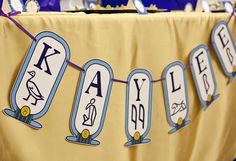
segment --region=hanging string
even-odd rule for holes
[[[189,69],[193,66],[190,62],[189,64],[186,65],[184,69],[185,71]]]
[[[7,14],[1,9],[3,8],[0,8],[0,16],[6,17],[7,18],[12,21],[15,25],[27,35],[34,41],[36,41],[36,38],[31,34],[21,25],[15,20],[11,17],[19,14],[22,12],[11,12]],[[68,65],[80,71],[85,72],[85,70],[81,67],[77,65],[69,60],[67,60],[65,61],[69,64]],[[114,78],[112,78],[112,81],[115,82],[119,83],[128,84],[128,82],[126,81]],[[154,83],[158,83],[163,81],[167,79],[165,78],[161,78],[157,80],[153,80],[150,82]],[[185,66],[184,71],[185,71],[191,68],[192,66],[191,62],[190,64],[189,64]],[[234,15],[236,13],[233,11],[230,16],[228,21],[227,22],[227,26],[228,24]]]
[[[158,83],[163,81],[167,79],[164,77],[162,78],[157,80],[153,80],[150,82],[154,83]]]
[[[227,26],[234,15],[235,13],[235,12],[233,11],[230,16],[228,21],[227,22]]]
[[[77,65],[69,60],[67,60],[65,61],[69,64],[68,65],[80,71],[85,72],[85,70],[81,67]],[[128,84],[128,81],[120,80],[121,79],[112,78],[112,81],[118,83]],[[167,78],[163,77],[157,80],[152,80],[151,83],[157,83],[167,80],[165,79]],[[186,65],[184,69],[184,71],[185,71],[191,68],[192,66],[191,62],[190,64]]]
[[[69,60],[67,60],[65,61],[69,64],[68,65],[80,71],[85,72],[85,70],[81,67],[77,65]],[[120,80],[121,79],[112,78],[112,81],[117,83],[128,84],[128,81]],[[157,83],[162,81],[165,80],[166,80],[166,78],[162,78],[157,80],[153,80],[150,82],[154,83]]]
[[[8,13],[8,16],[15,16],[21,13],[22,12],[16,11],[18,12],[12,12]]]
[[[157,80],[153,80],[152,83],[158,83],[166,80],[165,76],[164,78],[163,76],[162,78]],[[190,64],[186,65],[184,69],[184,71],[185,71],[191,68],[192,66],[191,62]]]
[[[77,65],[69,60],[67,60],[65,61],[69,64],[68,65],[80,71],[85,72],[85,70],[81,67]],[[121,80],[113,78],[112,79],[113,83],[114,82],[126,84],[129,82]]]
[[[166,80],[166,78],[164,77],[162,78],[161,78],[157,80],[153,80],[150,82],[154,83],[158,83]],[[194,64],[190,63],[186,65],[184,69],[184,71],[188,70],[189,68],[190,70],[193,65]],[[120,80],[116,79],[113,79],[114,82],[125,83],[127,84],[129,82]],[[230,16],[228,21],[227,22],[227,26],[228,24],[234,15],[236,13],[233,11]]]
[[[128,84],[128,82],[126,81],[121,80],[113,78],[112,77],[112,81],[115,82],[119,83]]]
[[[71,62],[72,61],[67,60],[65,61],[69,64],[68,65],[80,71],[84,72],[85,70],[81,67],[77,65],[76,64]]]
[[[0,16],[6,17],[7,18],[11,21],[22,31],[27,35],[34,41],[36,41],[36,38],[31,34],[21,25],[15,20],[10,16],[14,16],[20,13],[20,12],[11,13],[7,14],[1,9],[3,8],[0,8]]]

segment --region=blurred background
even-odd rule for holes
[[[186,4],[189,3],[191,3],[194,9],[198,0],[142,0],[144,6],[148,7],[152,4],[156,5],[158,8],[163,9],[174,10],[182,10],[184,9]],[[117,5],[123,5],[121,4],[127,5],[128,1],[129,0],[103,0],[102,2],[102,6],[107,6],[108,4],[114,7]]]
[[[197,1],[198,0],[142,0],[143,3],[145,7],[149,7],[151,4],[155,5],[160,9],[167,9],[168,11],[175,10],[182,10],[184,9],[186,4],[189,3],[191,3],[193,7],[193,9],[195,8]],[[78,5],[82,6],[85,0],[37,0],[39,3],[41,7],[41,10],[48,11],[48,10],[53,11],[59,11],[61,6],[62,10],[71,8],[77,5]],[[108,5],[111,5],[109,6],[114,7],[124,5],[126,6],[128,4],[128,0],[98,0],[101,4],[104,8],[105,7]],[[23,0],[24,4],[27,0]],[[92,1],[94,1],[93,0],[89,0]],[[129,0],[131,1],[133,0]]]

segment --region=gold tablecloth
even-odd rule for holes
[[[101,141],[101,145],[94,147],[72,144],[65,141],[65,137],[71,135],[69,123],[79,75],[79,71],[68,66],[47,114],[38,120],[44,127],[39,130],[34,130],[0,112],[0,161],[231,161],[236,155],[236,107],[235,103],[236,87],[236,80],[227,86],[227,79],[213,49],[210,49],[213,65],[220,97],[211,105],[207,111],[203,111],[197,93],[190,70],[187,71],[188,89],[190,104],[190,118],[192,122],[189,126],[174,134],[168,136],[168,131],[172,128],[167,124],[162,84],[157,82],[153,87],[152,126],[148,136],[152,141],[148,144],[127,148],[123,146],[127,139],[125,133],[125,84],[114,83],[111,94],[103,130],[97,139]],[[71,51],[71,61],[81,66],[91,59],[100,59],[109,63],[113,70],[115,78],[126,80],[132,69],[139,68],[144,68],[150,71],[154,79],[159,79],[164,68],[170,63],[176,60],[180,60],[187,64],[191,50],[200,44],[210,45],[210,36],[212,28],[220,20],[228,20],[230,14],[222,13],[209,14],[197,13],[163,13],[140,16],[136,14],[110,14],[102,15],[94,14],[88,15],[80,13],[40,13],[35,15],[31,14],[23,14],[13,17],[34,35],[44,31],[52,31],[64,38],[69,44]],[[12,86],[32,40],[23,33],[10,21],[4,17],[0,17],[0,110],[10,107],[9,99]],[[228,26],[236,39],[236,20],[233,17]]]

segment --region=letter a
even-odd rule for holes
[[[85,93],[89,94],[90,87],[98,88],[97,89],[97,96],[102,97],[104,96],[102,96],[101,85],[101,73],[99,70],[94,77],[91,83],[88,88],[85,92]],[[94,81],[96,77],[97,82],[95,84]]]

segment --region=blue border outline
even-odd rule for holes
[[[135,7],[138,13],[142,15],[148,14],[148,13],[144,5],[142,4],[144,3],[140,0],[132,0]],[[144,12],[141,12],[137,6],[135,5],[135,1],[139,1],[143,6],[144,8]]]
[[[215,42],[214,36],[216,31],[220,25],[225,25],[231,41],[233,44],[235,52],[236,50],[236,46],[234,41],[232,37],[232,35],[228,27],[227,22],[226,22],[222,20],[223,21],[220,21],[215,25],[211,34],[211,40],[214,50],[215,48],[216,53],[221,65],[223,68],[225,75],[229,77],[231,79],[232,79],[236,76],[233,76],[233,74],[228,72],[225,65],[220,53],[218,48]]]
[[[195,48],[192,50],[189,60],[192,65],[193,63],[192,64],[193,60],[193,57],[196,52],[201,49],[205,50],[208,60],[209,65],[210,67],[211,75],[213,80],[214,86],[215,87],[213,92],[212,96],[215,96],[216,95],[217,87],[216,80],[212,64],[210,53],[207,46],[203,44],[198,45],[196,48]],[[197,81],[197,77],[194,69],[193,68],[192,66],[191,69],[191,70],[193,77],[195,85],[196,86],[198,95],[201,102],[204,107],[204,109],[208,109],[206,108],[210,105],[206,103],[208,102],[204,100],[203,100],[200,89],[199,90],[199,85]]]
[[[12,12],[17,12],[12,5],[10,1],[12,0],[8,0],[8,3]],[[25,6],[23,2],[23,0],[19,0],[22,6],[22,8],[23,10],[19,12],[25,12],[26,10]]]
[[[186,75],[184,70],[185,68],[184,64],[180,61],[176,61],[174,62],[173,62],[167,66],[164,70],[162,78],[163,77],[164,79],[164,77],[166,78],[167,73],[171,67],[176,66],[180,66],[182,68],[183,72],[184,81],[185,89],[186,106],[187,110],[186,108],[187,112],[186,115],[184,119],[186,121],[187,117],[188,119],[189,111],[189,102],[187,86],[187,82]],[[168,123],[173,127],[177,126],[176,125],[171,119],[171,116],[169,108],[169,102],[168,91],[166,83],[166,80],[163,81],[164,91],[165,99],[165,103],[167,118]]]
[[[152,107],[152,97],[153,85],[151,81],[152,81],[152,77],[150,73],[145,69],[134,69],[129,75],[127,80],[128,82],[128,84],[126,86],[126,104],[125,113],[126,111],[125,116],[125,129],[126,135],[129,140],[132,140],[132,136],[129,134],[128,127],[128,117],[129,111],[128,113],[129,109],[129,94],[130,90],[129,92],[130,81],[133,75],[138,73],[145,74],[147,76],[148,76],[150,82],[148,83],[150,83],[149,92],[149,100],[148,98],[149,103],[148,120],[147,128],[143,135],[141,135],[144,139],[147,136],[150,130],[151,126]]]
[[[81,96],[84,84],[84,82],[87,70],[91,65],[97,64],[105,67],[109,72],[111,80],[110,81],[108,87],[104,105],[104,109],[103,109],[101,121],[98,129],[95,133],[91,135],[92,139],[96,138],[100,133],[102,130],[104,123],[107,110],[108,104],[110,97],[112,87],[113,81],[112,83],[113,73],[111,66],[104,61],[97,59],[92,59],[84,65],[83,70],[84,68],[85,72],[81,72],[79,77],[80,81],[78,81],[77,87],[75,101],[74,99],[73,109],[70,122],[70,128],[73,135],[77,136],[79,135],[79,131],[77,130],[75,125],[76,117]]]
[[[39,33],[36,37],[37,42],[33,41],[33,42],[31,45],[29,50],[23,62],[23,64],[17,77],[12,89],[10,96],[10,101],[12,108],[16,111],[17,109],[21,109],[17,106],[16,101],[16,93],[22,80],[24,75],[33,55],[35,49],[39,41],[40,40],[45,37],[50,37],[56,40],[62,44],[65,50],[65,57],[63,65],[61,67],[59,74],[58,74],[50,93],[48,98],[45,104],[43,109],[38,113],[37,114],[33,114],[32,119],[37,119],[45,115],[49,108],[53,98],[56,92],[64,73],[68,63],[65,61],[70,59],[70,50],[68,45],[65,40],[56,34],[52,32],[46,31],[43,32]]]

